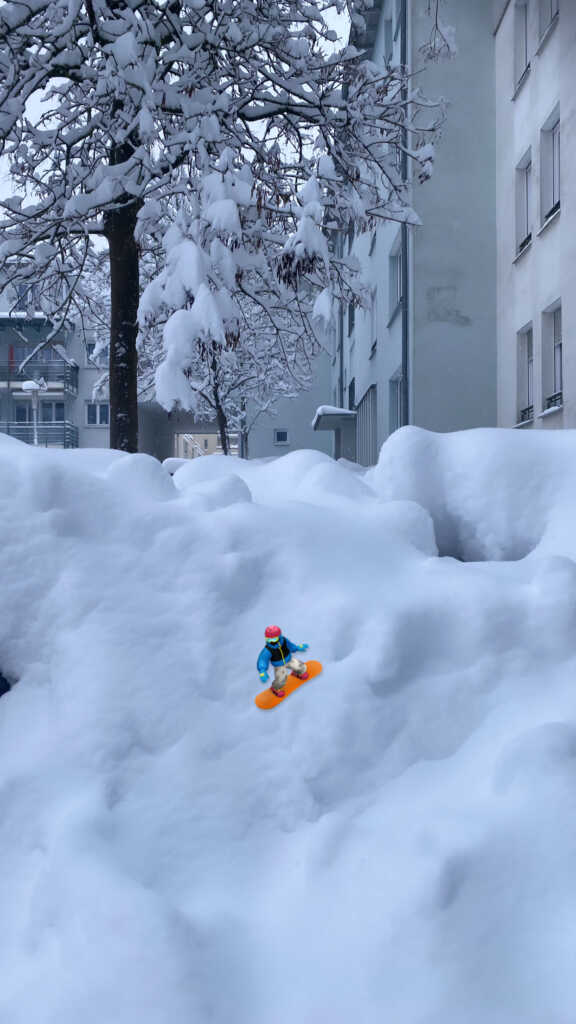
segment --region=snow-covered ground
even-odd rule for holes
[[[107,452],[34,450],[0,434],[0,669],[21,682],[0,703],[0,1023],[16,1024],[573,1024],[576,1014],[573,974],[576,914],[576,433],[484,430],[441,436],[406,427],[385,444],[377,468],[366,471],[307,450],[256,463],[210,455],[182,467],[173,476],[152,458]],[[324,663],[324,673],[271,713],[256,709],[256,660],[270,622]]]

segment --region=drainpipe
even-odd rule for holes
[[[403,299],[402,310],[402,425],[407,425],[410,421],[409,396],[410,392],[409,385],[409,279],[408,256],[408,225],[404,222],[401,227],[402,273],[402,295]],[[406,69],[408,61],[408,0],[402,0],[401,15],[401,64]],[[408,175],[408,159],[406,153],[402,153],[401,170],[403,181],[407,181]],[[402,133],[402,142],[406,149],[408,139],[407,130],[404,126]],[[405,86],[402,91],[403,100],[407,99],[408,91]]]

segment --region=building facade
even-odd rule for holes
[[[55,334],[50,343],[35,354],[35,349],[45,341],[53,327],[43,314],[20,311],[0,314],[0,431],[28,443],[49,447],[107,447],[109,443],[109,406],[107,394],[93,395],[93,389],[104,370],[92,356],[95,343],[86,342],[83,335],[71,329]],[[32,355],[22,371],[20,365]]]
[[[574,335],[576,323],[576,195],[571,162],[576,153],[576,97],[574,68],[576,60],[576,4],[571,0],[499,0],[495,9],[497,197],[498,422],[500,426],[528,429],[550,429],[576,426],[576,350],[568,342]]]
[[[440,432],[496,424],[496,250],[494,58],[493,17],[490,5],[472,0],[448,0],[440,6],[442,19],[455,30],[458,51],[449,59],[426,63],[421,51],[430,40],[431,24],[428,0],[380,0],[374,7],[365,35],[358,41],[383,68],[387,63],[408,65],[427,97],[443,97],[448,103],[447,117],[437,141],[434,176],[424,185],[410,184],[411,202],[422,223],[415,227],[388,221],[351,244],[367,275],[371,296],[369,310],[342,309],[332,355],[331,391],[327,399],[333,406],[356,411],[356,459],[364,465],[375,464],[381,445],[396,428],[409,423]],[[317,429],[330,428],[331,418],[319,418]],[[333,451],[340,456],[339,438],[336,432]],[[404,160],[403,175],[409,181],[410,168]]]

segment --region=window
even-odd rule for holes
[[[522,252],[530,242],[532,237],[532,171],[531,152],[529,149],[516,169],[516,245],[517,253]]]
[[[560,117],[557,109],[542,130],[541,135],[541,200],[542,224],[560,209]]]
[[[35,356],[34,360],[41,363],[62,362],[62,356],[50,345],[44,348]]]
[[[540,37],[541,39],[558,14],[559,12],[559,0],[540,0]]]
[[[353,333],[355,324],[355,307],[353,302],[348,303],[348,337]]]
[[[203,444],[204,449],[207,449],[208,447],[208,439],[204,437]]]
[[[391,63],[393,53],[394,37],[392,16],[384,21],[384,57],[387,64]]]
[[[515,10],[515,58],[514,76],[516,87],[520,84],[527,73],[530,67],[528,56],[528,5],[526,0],[520,0],[516,3]]]
[[[41,402],[40,413],[40,419],[42,423],[64,422],[65,418],[65,406],[63,402],[43,401]]]
[[[86,424],[89,426],[109,426],[109,402],[88,402],[86,405]]]
[[[555,308],[544,312],[542,320],[542,367],[543,389],[543,405],[546,410],[563,404],[563,362],[562,339],[562,315],[561,306],[557,304]]]
[[[27,401],[17,402],[14,405],[14,415],[17,423],[29,423],[33,421],[32,407],[32,403]]]
[[[402,280],[403,269],[402,260],[402,248],[399,242],[389,257],[390,302],[390,317],[391,319],[402,300],[403,281]]]
[[[21,281],[15,283],[16,298],[15,311],[20,312],[27,312],[36,310],[39,303],[39,299],[38,290],[36,285]]]
[[[348,410],[354,410],[355,406],[355,377],[349,382],[348,393]]]
[[[108,360],[109,347],[101,348],[95,358],[94,356],[94,352],[98,343],[92,342],[86,342],[86,366],[92,368],[101,368],[105,366]]]
[[[274,444],[283,445],[289,443],[288,436],[288,431],[285,429],[275,429],[274,432]]]
[[[534,398],[533,387],[534,381],[533,368],[534,364],[533,353],[533,332],[531,327],[525,329],[518,334],[518,422],[526,422],[532,420],[534,415]]]

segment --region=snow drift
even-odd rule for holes
[[[483,431],[441,436],[406,427],[386,442],[376,468],[361,472],[309,450],[255,463],[210,455],[169,471],[148,456],[35,450],[0,435],[1,616],[0,668],[20,682],[0,703],[0,961],[3,967],[0,1021],[12,1024],[303,1024],[565,1024],[576,1017],[572,956],[576,916],[574,787],[576,783],[575,667],[576,571],[572,521],[576,470],[574,433]],[[256,661],[266,626],[273,621],[324,664],[324,673],[271,714],[258,711]]]

